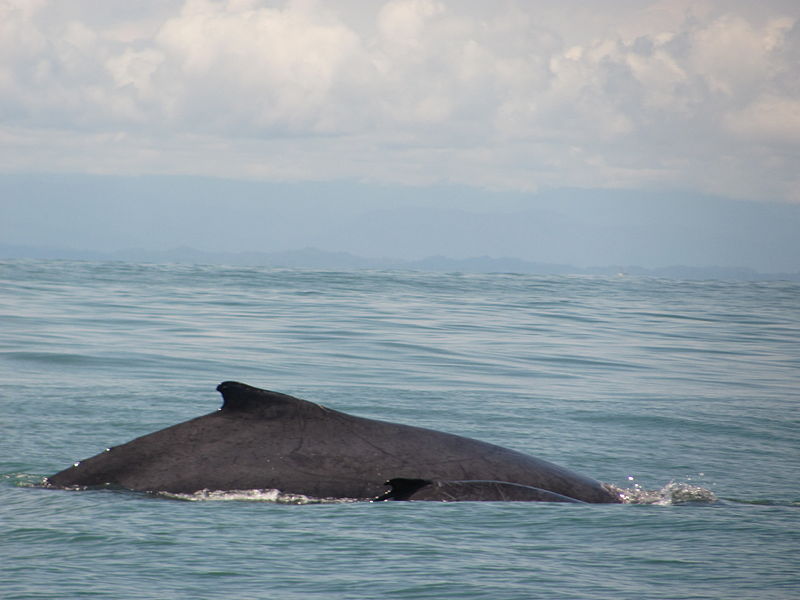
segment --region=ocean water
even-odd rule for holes
[[[476,275],[405,272],[340,272],[204,266],[14,260],[0,262],[0,598],[46,598],[298,598],[505,598],[800,598],[800,283],[684,281],[629,277],[547,277],[507,274]],[[311,503],[279,501],[275,494],[199,495],[187,501],[121,491],[68,492],[41,488],[43,477],[113,445],[216,409],[221,401],[214,386],[230,379],[299,396],[352,414],[444,430],[527,452],[620,487],[630,502],[618,505],[573,505],[542,503]]]

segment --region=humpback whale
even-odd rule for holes
[[[110,487],[149,492],[192,493],[205,490],[277,489],[284,493],[304,495],[313,498],[456,500],[519,500],[606,503],[620,502],[619,496],[609,486],[549,462],[497,445],[434,430],[353,416],[306,400],[236,382],[225,382],[216,387],[224,399],[220,410],[149,434],[107,450],[46,478],[48,487],[76,489]]]

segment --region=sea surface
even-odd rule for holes
[[[373,599],[534,599],[799,598],[800,582],[800,283],[689,281],[648,278],[359,271],[345,272],[209,266],[12,260],[0,262],[0,591],[3,600],[44,598],[185,599]],[[181,500],[124,491],[65,491],[42,488],[43,478],[103,449],[219,408],[218,382],[232,379],[297,396],[353,414],[462,434],[529,453],[619,487],[629,502],[617,505],[469,502],[322,503],[283,499],[275,493],[201,494]]]

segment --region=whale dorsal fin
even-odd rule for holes
[[[220,411],[229,415],[264,419],[269,419],[281,417],[307,410],[313,407],[320,408],[318,405],[286,394],[265,390],[237,382],[227,381],[222,383],[215,389],[223,395],[223,402]]]

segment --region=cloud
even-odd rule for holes
[[[197,174],[270,179],[350,179],[413,183],[451,182],[486,187],[536,190],[541,187],[673,187],[740,197],[800,200],[796,159],[800,141],[800,12],[793,3],[767,2],[755,9],[748,1],[652,2],[617,0],[605,3],[510,1],[490,6],[483,2],[418,0],[317,2],[249,0],[121,3],[0,0],[0,139],[5,170]]]

